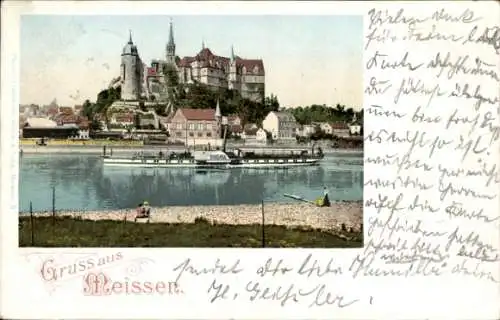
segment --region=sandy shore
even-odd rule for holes
[[[318,229],[334,231],[345,229],[354,232],[362,232],[363,211],[362,202],[337,202],[326,208],[319,208],[309,204],[287,204],[269,203],[264,205],[265,223],[290,226],[307,226]],[[192,223],[198,217],[203,217],[212,222],[224,224],[262,224],[262,205],[233,205],[231,206],[192,206],[188,207],[178,206],[153,208],[151,222],[186,223]],[[71,216],[77,218],[96,220],[122,220],[133,221],[135,216],[135,209],[124,209],[122,210],[96,211],[57,211],[57,216]],[[51,212],[37,212],[36,215],[51,215]]]

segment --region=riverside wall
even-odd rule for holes
[[[19,147],[23,154],[75,154],[98,155],[103,155],[103,146],[46,146],[24,145]],[[106,151],[109,156],[110,152],[114,155],[125,155],[140,151],[148,153],[153,153],[161,151],[165,152],[166,150],[181,152],[185,150],[184,146],[170,146],[166,145],[164,146],[107,146]],[[308,149],[308,146],[301,146],[299,145],[287,147],[266,147],[236,146],[229,145],[228,148],[239,148],[243,150],[256,152],[260,153],[285,152],[292,150],[301,150]],[[338,149],[327,148],[323,149],[324,154],[335,153],[343,153],[362,154],[364,150],[358,149]]]
[[[352,232],[362,232],[363,217],[362,213],[363,207],[362,201],[355,202],[334,202],[331,207],[320,208],[307,203],[288,204],[264,203],[264,212],[265,224],[285,225],[290,227],[299,226],[305,226],[332,232],[344,230]],[[150,222],[155,223],[163,222],[170,223],[192,223],[198,217],[202,217],[213,223],[226,224],[262,224],[262,205],[226,205],[224,206],[178,206],[153,208]],[[124,210],[94,211],[57,211],[56,216],[69,216],[77,218],[95,220],[122,220],[133,221],[135,217],[135,209],[122,209]],[[50,212],[38,212],[34,214],[46,216],[53,214]]]

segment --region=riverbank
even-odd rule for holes
[[[299,227],[291,228],[283,226],[269,225],[262,226],[257,224],[249,225],[238,225],[214,224],[202,219],[198,219],[193,223],[131,223],[109,220],[94,221],[90,220],[82,220],[66,217],[59,217],[54,220],[49,217],[37,217],[32,220],[28,217],[22,217],[19,223],[19,247],[26,247],[242,247],[253,248],[262,247],[289,248],[293,247],[312,248],[358,248],[363,246],[362,234],[345,232],[337,234],[305,227]]]
[[[264,206],[260,205],[193,206],[178,206],[153,208],[150,223],[192,223],[199,218],[205,219],[211,223],[233,225],[249,225],[262,223],[262,211],[264,211],[264,224],[278,225],[290,227],[307,227],[335,233],[343,230],[355,233],[362,232],[363,214],[362,216],[363,204],[361,200],[354,202],[333,202],[331,207],[318,207],[304,203],[287,204],[275,203],[265,203]],[[126,221],[133,221],[135,217],[135,209],[122,209],[124,210],[92,211],[57,211],[56,216],[65,216],[77,219],[83,219],[97,221],[105,220]],[[33,216],[51,216],[52,212],[36,212]],[[30,214],[20,213],[20,216],[26,216]]]
[[[84,145],[76,146],[59,146],[55,145],[49,146],[23,145],[19,147],[23,154],[74,154],[97,155],[103,155],[103,146],[88,146]],[[106,146],[106,151],[109,155],[111,151],[115,155],[123,155],[136,152],[155,153],[168,150],[171,151],[184,151],[186,147],[175,145],[151,146]],[[277,153],[282,152],[289,152],[295,150],[305,150],[311,148],[308,146],[304,146],[298,145],[290,147],[283,147],[271,146],[261,147],[238,145],[228,145],[228,148],[239,148],[245,151],[249,151],[265,153],[273,152]],[[357,154],[362,154],[364,150],[358,149],[342,149],[324,148],[323,151],[326,154],[338,153]]]
[[[202,206],[153,208],[150,223],[134,223],[135,213],[133,209],[103,211],[58,211],[54,221],[50,212],[34,212],[33,227],[29,215],[20,214],[19,233],[19,246],[57,247],[262,247],[262,205],[236,205],[234,206]],[[309,247],[326,248],[363,247],[362,202],[358,202],[337,202],[326,208],[320,208],[307,204],[264,204],[264,247]]]

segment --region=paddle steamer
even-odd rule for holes
[[[239,149],[230,152],[223,150],[199,151],[179,153],[173,152],[165,155],[161,152],[155,155],[136,154],[131,157],[121,157],[103,156],[103,161],[104,165],[113,166],[173,168],[185,168],[187,167],[201,169],[220,169],[243,168],[282,168],[298,166],[307,166],[316,165],[324,156],[320,147],[316,151],[313,146],[310,153],[306,150],[292,151],[288,154],[256,154],[252,152],[244,152]]]

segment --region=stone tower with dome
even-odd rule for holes
[[[121,70],[120,74],[121,82],[121,99],[127,101],[136,101],[140,99],[142,91],[143,81],[143,65],[136,46],[133,42],[131,32],[130,33],[129,40],[123,49],[121,56]]]

